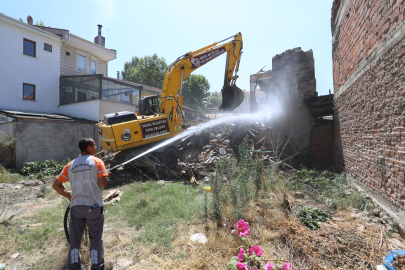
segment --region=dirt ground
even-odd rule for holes
[[[28,180],[21,181],[15,184],[8,184],[0,183],[0,205],[7,204],[7,214],[5,218],[9,218],[11,215],[15,215],[16,220],[22,215],[28,215],[37,210],[45,207],[53,201],[51,200],[44,200],[45,194],[51,191],[51,187],[55,178],[46,178],[37,182],[33,180],[26,179]],[[46,186],[45,191],[43,186]],[[43,191],[41,193],[41,187]]]

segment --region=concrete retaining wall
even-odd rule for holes
[[[89,123],[74,121],[47,121],[17,120],[15,122],[0,124],[0,130],[6,130],[7,133],[13,132],[16,136],[15,149],[15,164],[17,169],[21,169],[25,162],[52,160],[61,161],[77,157],[80,153],[78,146],[79,140],[84,137],[92,137],[98,145],[98,127],[93,123]]]

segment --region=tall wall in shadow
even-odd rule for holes
[[[312,50],[304,52],[299,48],[295,48],[273,57],[272,62],[272,83],[271,87],[267,93],[267,101],[273,107],[280,106],[280,110],[275,112],[276,125],[282,138],[287,138],[290,142],[287,150],[287,154],[295,153],[306,148],[309,150],[311,131],[313,125],[309,108],[304,104],[303,99],[317,96],[316,88],[315,71],[313,54]]]

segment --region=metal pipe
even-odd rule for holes
[[[181,82],[180,91],[180,95],[182,95],[183,80],[184,67],[181,67],[182,72],[181,75]]]
[[[98,36],[101,36],[101,31],[102,25],[98,24],[97,27],[98,25]]]
[[[181,69],[181,79],[180,94],[178,97],[179,97],[179,99],[182,94],[183,80],[184,70],[184,66],[182,66]],[[179,104],[177,100],[176,118],[175,116],[176,120],[176,124],[177,122],[179,108]],[[180,121],[181,123],[181,118]]]

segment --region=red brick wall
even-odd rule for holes
[[[339,146],[344,161],[342,165],[348,173],[361,181],[381,194],[393,203],[405,210],[405,180],[404,176],[405,166],[405,113],[404,109],[405,103],[405,41],[403,40],[386,53],[384,57],[367,71],[346,90],[335,102],[336,121],[340,122],[335,126],[337,134],[335,144]]]
[[[311,162],[311,167],[317,169],[328,169],[334,167],[334,157],[332,153],[334,152],[334,121],[329,121],[331,122],[315,123],[312,128],[310,140]]]
[[[405,0],[350,0],[342,19],[340,26],[334,24],[338,14],[338,10],[342,5],[343,0],[335,0],[332,7],[332,29],[335,29],[334,37],[335,41],[333,45],[333,58],[334,64],[333,68],[334,84],[335,91],[337,91],[353,73],[359,66],[375,49],[396,26],[400,22],[404,19],[405,4]]]
[[[344,92],[338,92],[340,88],[376,48],[398,24],[404,20],[405,0],[350,0],[340,26],[332,24],[335,29],[335,41],[333,45],[333,66],[335,101],[335,141],[334,156],[337,167],[343,169],[352,176],[378,192],[395,205],[405,210],[405,63],[405,38],[392,47],[385,46],[382,56],[376,59],[370,67],[349,85]],[[335,0],[332,9],[332,17],[339,13],[335,10],[342,6],[344,1]],[[356,12],[357,2],[360,6]]]

